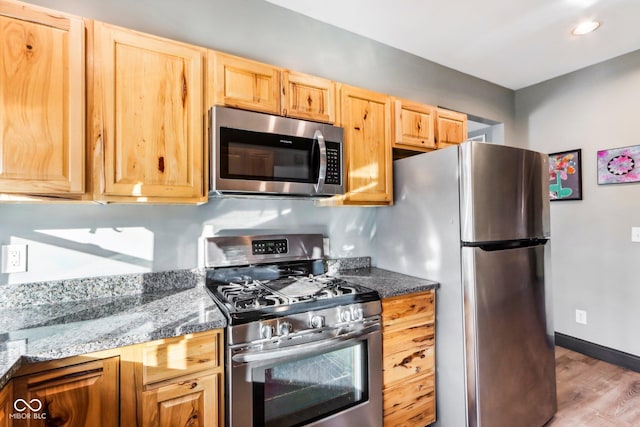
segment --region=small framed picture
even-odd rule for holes
[[[640,145],[620,148],[601,150],[597,152],[598,184],[612,184],[636,182],[640,181]]]
[[[582,190],[581,149],[577,149],[568,151],[553,153],[549,153],[549,196],[551,201],[582,200]]]

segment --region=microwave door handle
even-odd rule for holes
[[[325,139],[321,131],[316,129],[314,136],[314,141],[316,141],[319,147],[320,155],[320,164],[318,172],[318,181],[315,187],[315,193],[321,193],[323,189],[325,181],[326,172],[327,164],[327,153]]]

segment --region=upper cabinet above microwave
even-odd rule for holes
[[[214,82],[210,105],[226,106],[308,120],[333,124],[336,118],[336,100],[335,83],[330,80],[280,68],[270,65],[214,51],[209,51],[209,80]]]

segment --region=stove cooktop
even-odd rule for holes
[[[222,270],[208,272],[206,286],[232,324],[237,324],[330,307],[379,300],[377,292],[365,287],[349,283],[342,279],[324,275],[293,276],[272,278],[262,270],[254,271],[251,276],[235,269],[231,272]]]

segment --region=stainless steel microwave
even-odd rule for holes
[[[215,106],[209,111],[210,137],[210,195],[262,195],[327,197],[344,193],[344,162],[343,129],[331,125],[224,107]]]

